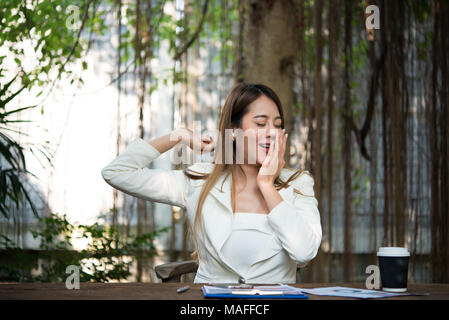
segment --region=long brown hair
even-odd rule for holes
[[[200,194],[194,220],[193,227],[191,230],[195,246],[195,251],[192,255],[198,263],[198,241],[199,231],[203,233],[202,224],[202,207],[210,191],[215,185],[220,177],[225,173],[227,179],[230,174],[232,176],[231,193],[231,197],[232,207],[235,208],[235,173],[237,169],[242,170],[239,164],[236,163],[235,140],[233,143],[233,161],[231,165],[223,159],[225,152],[225,129],[240,128],[243,117],[249,112],[249,105],[263,94],[272,100],[277,106],[282,122],[281,127],[284,128],[285,120],[282,105],[276,93],[270,88],[262,84],[253,84],[239,83],[232,88],[227,97],[221,112],[218,132],[220,136],[218,139],[213,159],[214,165],[211,173],[199,173],[185,168],[184,174],[191,179],[205,179]],[[288,187],[290,182],[295,179],[301,174],[302,170],[298,170],[289,177],[287,181],[283,181],[279,176],[274,180],[275,188],[278,190]],[[294,171],[295,170],[286,166],[285,167]],[[300,193],[296,188],[295,192]]]

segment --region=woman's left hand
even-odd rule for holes
[[[281,171],[285,164],[284,156],[286,147],[286,143],[288,135],[289,134],[285,134],[285,129],[281,130],[277,130],[276,133],[275,143],[270,145],[269,151],[260,168],[257,178],[257,183],[259,187],[268,186],[273,186],[275,180],[279,175]]]

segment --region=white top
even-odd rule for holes
[[[225,258],[233,267],[238,269],[245,275],[247,275],[248,271],[255,260],[255,258],[264,248],[263,244],[271,239],[272,235],[270,231],[267,219],[268,214],[259,213],[235,212],[232,227],[232,231],[223,246],[222,251]]]

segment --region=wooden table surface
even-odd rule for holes
[[[69,290],[65,288],[65,283],[22,283],[0,282],[0,300],[94,300],[205,300],[201,290],[202,284],[183,283],[80,283],[80,289]],[[383,299],[392,300],[396,299],[405,300],[411,299],[418,300],[449,300],[449,284],[409,284],[408,289],[410,293],[430,293],[430,296],[410,296],[385,298]],[[300,283],[292,285],[296,287],[307,288],[338,286],[357,288],[364,288],[364,284],[358,283],[345,283],[341,284],[329,283]],[[351,298],[334,297],[313,295],[309,294],[309,300],[351,300]],[[178,294],[175,289],[188,285],[191,287],[188,291]],[[384,300],[382,299],[372,299],[375,300]]]

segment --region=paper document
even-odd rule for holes
[[[367,299],[368,298],[382,298],[398,296],[414,295],[410,293],[393,293],[382,291],[362,289],[345,287],[322,287],[324,288],[306,289],[301,289],[303,292],[315,295],[344,297],[359,298]]]
[[[265,286],[254,286],[251,288],[243,288],[241,289],[233,287],[229,288],[225,286],[211,286],[205,285],[202,289],[206,297],[219,296],[233,296],[237,297],[252,296],[281,296],[302,297],[307,298],[307,296],[302,293],[300,289],[291,286],[280,284],[281,285]]]

